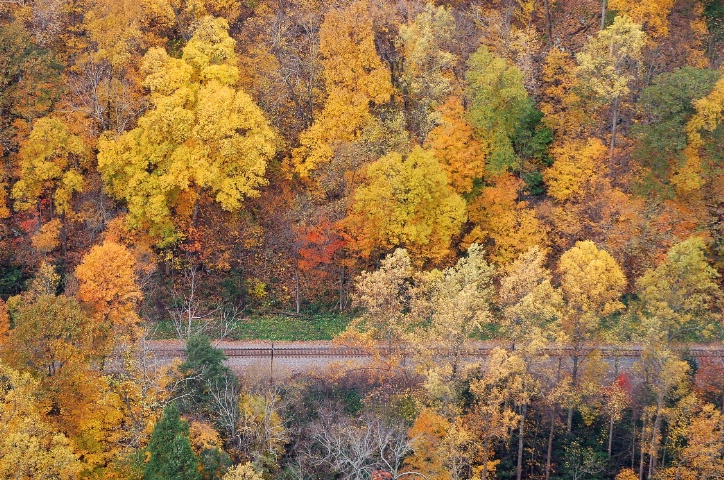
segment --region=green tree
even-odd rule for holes
[[[213,420],[228,433],[232,433],[236,412],[235,403],[238,399],[239,386],[238,381],[231,369],[223,364],[226,357],[221,349],[212,347],[209,338],[203,335],[194,335],[187,340],[186,351],[186,358],[179,368],[185,379],[181,387],[185,398],[181,406],[186,411],[209,416]]]
[[[637,282],[637,289],[641,302],[646,326],[654,332],[664,336],[668,343],[675,340],[692,339],[701,340],[710,338],[722,330],[717,310],[718,303],[721,295],[717,280],[719,276],[715,269],[710,266],[705,256],[706,246],[702,238],[692,237],[671,247],[665,259],[654,269],[649,269]]]
[[[637,146],[634,156],[650,169],[653,179],[658,180],[655,188],[651,189],[651,193],[655,193],[666,187],[665,182],[684,158],[682,153],[686,145],[686,124],[696,111],[692,102],[707,95],[721,75],[717,70],[683,67],[672,72],[662,73],[654,78],[651,85],[642,91],[639,102],[639,106],[645,118],[645,122],[634,126],[633,133],[637,140]]]
[[[466,92],[469,102],[468,113],[470,122],[479,138],[489,146],[490,151],[487,157],[488,169],[491,173],[499,173],[507,168],[516,166],[518,161],[513,146],[513,139],[518,128],[532,107],[525,88],[521,71],[502,58],[495,56],[483,45],[469,58],[466,76]]]
[[[144,480],[166,480],[170,479],[189,480],[201,480],[201,475],[199,469],[199,462],[191,447],[188,435],[189,427],[186,421],[181,420],[178,408],[172,403],[165,407],[161,418],[154,427],[147,449],[150,456],[145,468],[144,475]]]
[[[109,192],[116,198],[125,200],[128,205],[130,226],[148,228],[151,234],[160,239],[160,245],[168,245],[179,238],[178,224],[184,219],[196,220],[199,199],[207,193],[226,211],[238,211],[245,197],[258,196],[258,188],[266,183],[264,176],[267,162],[275,153],[275,137],[262,112],[247,94],[235,87],[239,77],[233,39],[229,38],[226,20],[204,17],[197,26],[194,35],[184,47],[181,58],[174,58],[158,47],[150,49],[144,57],[145,86],[150,89],[153,108],[139,119],[138,127],[116,138],[107,135],[99,141],[98,166]]]

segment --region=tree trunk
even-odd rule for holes
[[[194,227],[197,225],[197,221],[200,201],[201,197],[205,188],[201,187],[197,189],[197,197],[194,203],[194,207],[192,217],[192,224]]]
[[[614,424],[613,415],[610,419],[609,429],[608,448],[608,454],[609,458],[611,457],[612,453],[612,437]]]
[[[484,443],[483,456],[483,462],[481,475],[481,479],[487,480],[488,461],[489,451],[489,440],[486,436]]]
[[[651,478],[654,474],[656,470],[657,466],[657,461],[659,432],[661,420],[661,416],[660,414],[661,408],[657,406],[657,409],[651,434],[651,439],[649,455],[649,461],[648,474],[647,478]]]
[[[631,470],[634,470],[635,466],[635,454],[636,432],[636,421],[634,416],[633,421],[633,429],[632,427],[633,434],[632,438],[631,455]]]
[[[551,15],[550,10],[549,0],[544,0],[545,13],[546,21],[546,26],[548,37],[549,44],[553,44],[552,27]]]
[[[527,411],[527,405],[523,404],[521,407],[521,417],[519,427],[519,437],[517,459],[516,480],[521,480],[522,476],[523,447],[524,445],[524,430]]]
[[[343,301],[344,295],[344,278],[345,276],[344,265],[342,265],[340,271],[340,275],[339,296],[339,310],[342,311],[344,310],[344,299]]]
[[[640,451],[639,474],[639,480],[643,480],[644,458],[645,450],[644,446],[645,444],[645,440],[644,436],[646,431],[646,427],[647,419],[645,413],[643,417],[643,422],[641,432]]]
[[[297,266],[295,274],[295,289],[296,309],[296,313],[299,314],[300,312],[300,287],[299,274],[299,270],[298,266]]]
[[[601,24],[601,29],[602,31],[605,27],[606,18],[607,4],[607,0],[602,0]]]
[[[545,468],[545,480],[549,480],[550,473],[551,467],[551,462],[553,445],[555,424],[555,408],[551,408],[550,423],[550,427],[548,439],[547,452]]]
[[[573,357],[572,380],[572,386],[573,388],[577,387],[578,368],[579,360],[578,353],[576,350]],[[568,407],[567,424],[567,433],[571,434],[572,430],[573,406]]]
[[[549,480],[551,465],[552,452],[554,436],[555,424],[557,409],[555,406],[551,406],[550,411],[550,428],[548,440],[546,461],[545,470],[545,480]],[[560,383],[560,376],[562,359],[559,355],[558,362],[557,377],[556,384]]]
[[[619,97],[615,97],[613,104],[613,111],[612,130],[610,146],[609,165],[609,169],[612,170],[614,165],[614,153],[616,137],[617,130],[618,116],[618,111]]]

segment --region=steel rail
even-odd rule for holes
[[[368,348],[345,346],[287,346],[273,347],[269,346],[251,347],[226,347],[221,349],[228,358],[250,358],[263,357],[298,358],[311,357],[328,358],[332,357],[341,358],[353,358],[396,355],[412,355],[416,353],[434,357],[484,357],[489,355],[496,346],[504,347],[500,345],[487,345],[456,351],[443,347],[426,348],[422,351],[411,348],[397,347],[390,349],[383,347]],[[572,347],[548,348],[541,351],[538,355],[556,356],[585,356],[596,350],[601,352],[603,358],[612,358],[641,357],[644,350],[642,346],[631,346],[617,347],[605,345],[599,347],[585,346],[577,349]],[[683,355],[696,358],[724,358],[724,345],[711,346],[691,345],[674,348]],[[184,358],[185,352],[184,348],[151,347],[151,351],[158,357],[165,358]]]

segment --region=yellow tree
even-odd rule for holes
[[[614,258],[605,251],[599,249],[592,241],[582,241],[563,254],[560,259],[558,269],[561,284],[560,288],[565,304],[562,319],[562,326],[572,345],[572,388],[578,387],[579,367],[582,349],[585,343],[594,340],[600,334],[603,317],[624,307],[619,300],[626,285],[626,279],[620,267]],[[573,410],[571,406],[568,413],[568,430],[571,430]]]
[[[163,19],[167,21],[171,20],[175,23],[182,37],[186,42],[190,39],[199,23],[206,16],[222,17],[230,23],[234,22],[242,11],[242,2],[238,0],[145,0],[145,8],[163,15]]]
[[[112,338],[120,340],[117,336],[135,339],[138,333],[138,324],[140,320],[135,310],[138,303],[142,298],[142,294],[135,280],[135,260],[127,248],[114,242],[106,241],[101,245],[93,247],[76,269],[75,274],[79,282],[77,298],[90,307],[94,321],[112,326],[115,334]]]
[[[98,333],[76,300],[70,297],[44,293],[26,302],[22,300],[14,310],[14,327],[11,331],[11,343],[13,347],[11,354],[15,359],[16,364],[51,377],[66,369],[73,369],[87,361],[92,355],[94,338]]]
[[[449,374],[454,381],[459,375],[460,364],[470,343],[472,335],[479,331],[492,320],[491,305],[493,294],[493,277],[495,268],[486,261],[484,249],[477,244],[471,244],[467,251],[467,255],[459,260],[455,265],[444,270],[438,278],[434,278],[430,290],[430,323],[424,336],[423,344],[428,348],[432,343],[449,350],[445,360],[437,359],[435,369],[449,367]]]
[[[74,60],[66,72],[68,84],[72,93],[68,99],[72,107],[73,121],[77,125],[86,120],[89,136],[94,139],[105,130],[120,134],[129,128],[144,109],[145,102],[139,69],[143,54],[150,47],[162,45],[166,40],[162,35],[173,27],[174,19],[170,9],[162,8],[153,0],[134,1],[130,0],[94,0],[83,3],[82,23],[77,28],[82,30]]]
[[[452,235],[457,234],[465,219],[465,201],[450,188],[444,171],[431,152],[416,147],[411,153],[404,157],[395,151],[370,164],[364,171],[362,183],[353,194],[347,218],[342,222],[350,236],[353,249],[357,250],[365,259],[397,247],[405,247],[417,262],[438,261],[449,253]]]
[[[45,478],[53,478],[66,479],[77,478],[82,466],[72,448],[68,438],[43,419],[40,412],[44,406],[38,404],[36,397],[38,393],[38,383],[27,373],[21,373],[0,362],[0,453],[0,477],[27,480]]]
[[[612,102],[611,138],[610,145],[609,162],[613,163],[615,145],[621,98],[625,97],[629,92],[629,85],[634,77],[634,73],[641,58],[641,53],[646,41],[646,35],[638,24],[632,21],[628,15],[617,16],[612,25],[598,32],[596,36],[592,37],[576,57],[578,63],[577,74],[581,80],[583,85],[588,88],[595,98],[605,102]]]
[[[7,344],[9,336],[10,324],[10,320],[8,308],[6,301],[0,299],[0,349]]]
[[[608,7],[616,11],[621,14],[626,14],[635,22],[643,26],[650,34],[653,38],[665,37],[668,33],[669,22],[668,17],[674,4],[674,0],[608,0]]]
[[[263,476],[257,470],[251,462],[237,464],[230,468],[224,476],[222,480],[263,480]]]
[[[360,137],[363,127],[374,121],[370,108],[388,102],[393,91],[390,72],[378,55],[375,47],[373,26],[368,0],[357,0],[347,8],[329,10],[320,28],[320,45],[327,97],[324,107],[315,121],[300,137],[300,146],[294,150],[292,159],[296,172],[303,178],[307,178],[317,168],[331,161],[334,156],[335,144],[342,142],[352,142]]]
[[[576,75],[574,58],[567,52],[555,47],[550,49],[543,64],[542,73],[545,84],[544,93],[540,108],[545,115],[544,120],[547,125],[554,130],[556,139],[562,139],[572,137],[584,137],[587,131],[591,129],[592,120],[591,116],[586,114],[584,107],[584,100],[580,94],[580,80]]]
[[[114,326],[122,326],[129,319],[124,319],[142,297],[140,290],[135,280],[135,259],[126,247],[112,241],[106,241],[102,244],[95,246],[84,257],[74,273],[79,281],[77,298],[91,306],[93,312],[105,320],[111,320]]]
[[[724,477],[724,420],[720,411],[712,404],[706,404],[700,408],[696,415],[684,429],[684,433],[686,440],[686,445],[679,454],[676,465],[663,470],[657,477],[663,480],[713,480]]]
[[[411,297],[412,278],[414,273],[411,261],[405,249],[397,249],[383,260],[378,270],[371,272],[362,272],[356,280],[356,292],[354,296],[355,305],[362,307],[365,311],[360,320],[373,338],[385,341],[390,350],[394,341],[398,341],[404,337],[408,326],[405,313],[409,308]]]
[[[467,420],[481,445],[481,466],[479,470],[479,478],[487,480],[489,473],[494,472],[497,461],[493,460],[495,442],[507,439],[512,429],[519,424],[520,418],[513,409],[513,402],[522,385],[522,378],[525,368],[522,359],[499,348],[495,348],[491,353],[482,378],[474,380],[470,383],[470,388],[475,400],[475,404]]]
[[[495,177],[495,184],[484,188],[481,194],[476,197],[468,206],[468,215],[470,223],[474,225],[472,230],[465,236],[464,243],[479,243],[488,246],[490,258],[501,264],[509,262],[532,246],[537,245],[545,245],[547,241],[545,228],[539,221],[534,210],[528,206],[528,202],[518,200],[519,193],[523,185],[523,181],[508,172]]]
[[[445,457],[444,440],[450,431],[452,426],[448,420],[431,409],[427,408],[421,411],[408,431],[412,453],[406,458],[404,463],[406,471],[409,471],[411,475],[422,475],[426,478],[435,478],[441,480],[452,480],[453,478],[450,472],[446,467]]]
[[[539,393],[542,388],[555,389],[557,385],[549,386],[537,378],[554,378],[550,371],[542,371],[541,365],[546,363],[543,351],[545,347],[565,341],[564,335],[560,335],[560,320],[563,310],[563,300],[559,289],[554,288],[551,283],[552,275],[544,266],[545,254],[538,246],[533,246],[514,261],[504,267],[498,294],[499,303],[502,308],[501,324],[512,341],[512,348],[523,362],[522,383],[514,400],[521,416],[518,439],[518,459],[516,473],[518,479],[522,477],[523,445],[527,412],[531,398]],[[546,395],[546,401],[554,400],[555,395],[550,392]],[[554,413],[551,407],[551,418]]]
[[[603,143],[595,137],[588,140],[570,140],[559,146],[552,149],[551,153],[555,160],[553,165],[544,171],[544,180],[548,188],[548,194],[560,202],[568,200],[581,194],[587,182],[605,173],[606,169],[604,161],[607,149]]]
[[[437,108],[436,112],[439,116],[438,125],[431,130],[425,142],[425,147],[431,150],[446,172],[451,186],[460,194],[472,193],[475,181],[483,178],[485,170],[485,153],[488,149],[484,144],[478,141],[471,126],[467,121],[462,99],[458,96],[453,95]]]
[[[228,36],[228,26],[224,20],[205,16],[197,25],[194,35],[184,48],[181,59],[171,57],[163,49],[151,48],[144,58],[145,86],[150,89],[153,107],[138,121],[138,127],[117,137],[106,136],[99,141],[98,165],[109,192],[114,196],[127,202],[129,211],[128,221],[133,228],[143,227],[159,238],[161,245],[168,245],[179,238],[178,223],[174,216],[195,221],[201,195],[210,195],[226,211],[237,211],[245,197],[258,196],[258,188],[266,183],[264,176],[267,161],[275,154],[274,136],[261,111],[247,94],[235,87],[239,76],[234,49],[235,41]]]
[[[312,124],[314,113],[320,111],[322,99],[323,71],[320,53],[319,29],[328,6],[323,0],[268,0],[258,4],[252,16],[244,20],[244,27],[236,36],[240,52],[241,82],[269,115],[276,130],[286,138],[296,141],[300,132]]]
[[[88,153],[82,139],[72,133],[62,121],[51,117],[45,117],[36,121],[28,140],[22,146],[19,154],[20,164],[19,179],[13,187],[12,196],[15,200],[15,209],[23,211],[34,207],[40,208],[39,201],[44,198],[48,200],[49,211],[51,218],[55,213],[63,215],[72,211],[71,204],[73,194],[83,190],[83,172]]]
[[[544,267],[545,259],[545,254],[539,246],[533,246],[523,253],[513,262],[504,267],[498,295],[499,302],[502,307],[502,322],[507,334],[512,341],[514,350],[517,342],[528,344],[543,340],[546,335],[546,328],[551,324],[558,325],[562,314],[563,300],[560,291],[552,286],[552,273]]]
[[[42,401],[48,420],[55,424],[71,439],[75,452],[82,456],[84,468],[90,470],[103,467],[115,456],[122,447],[124,432],[122,428],[123,420],[119,396],[110,389],[107,378],[102,376],[92,361],[104,355],[96,347],[107,334],[106,328],[93,323],[73,297],[40,294],[34,297],[25,296],[14,309],[15,327],[11,330],[10,343],[12,347],[6,355],[17,367],[40,376],[41,380],[38,395]]]
[[[404,59],[401,79],[408,109],[408,122],[416,137],[422,142],[438,121],[435,109],[451,91],[454,78],[453,68],[456,61],[455,55],[449,52],[455,27],[455,22],[451,12],[443,6],[435,7],[430,1],[411,23],[400,26],[399,34],[401,40]]]
[[[561,290],[567,306],[567,318],[564,322],[564,328],[568,330],[572,341],[579,342],[589,338],[597,332],[601,318],[623,307],[619,299],[626,284],[626,279],[615,259],[605,251],[599,249],[592,241],[581,241],[562,255],[559,264],[559,272],[561,280]]]
[[[643,423],[641,430],[641,453],[639,467],[639,476],[643,475],[645,453],[648,453],[648,478],[652,478],[656,472],[661,443],[661,431],[668,403],[672,398],[681,397],[681,392],[688,384],[690,365],[681,359],[654,336],[648,338],[639,361],[634,364],[634,371],[646,379],[647,386],[653,395],[653,405],[649,405],[644,408],[642,417]]]

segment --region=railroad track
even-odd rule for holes
[[[385,356],[391,354],[387,347],[369,348],[330,345],[328,346],[285,346],[275,347],[271,346],[249,347],[222,347],[224,354],[230,358],[308,358],[312,357],[323,358],[358,358],[371,357],[380,355]],[[436,357],[484,357],[489,355],[496,345],[486,345],[478,347],[455,351],[445,348],[431,348],[423,353]],[[604,358],[637,358],[641,356],[643,348],[637,346],[623,348],[607,346],[600,347],[585,347],[578,350],[580,355],[585,355],[595,350],[600,350]],[[678,349],[684,356],[698,358],[724,358],[724,346],[685,346]],[[181,358],[185,356],[184,348],[152,347],[151,349],[158,358]],[[573,348],[557,348],[544,350],[542,354],[553,356],[572,356],[575,352]],[[412,349],[398,348],[393,348],[391,353],[398,355],[413,355]]]

